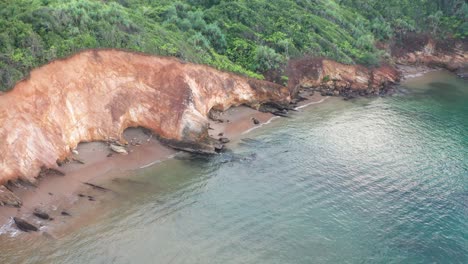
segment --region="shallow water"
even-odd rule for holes
[[[78,229],[71,234],[55,239],[3,238],[0,253],[1,263],[293,263],[468,263],[468,84],[446,72],[435,72],[406,82],[399,95],[383,98],[363,99],[347,102],[333,98],[325,103],[302,109],[290,119],[282,118],[252,132],[230,152],[211,158],[195,157],[174,159],[127,175],[132,181],[109,184],[118,194],[92,225]],[[21,247],[13,242],[21,239]]]

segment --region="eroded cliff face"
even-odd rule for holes
[[[429,38],[424,38],[418,42],[414,40],[413,48],[409,50],[400,50],[394,47],[392,52],[395,59],[396,63],[407,65],[423,65],[441,67],[451,71],[455,71],[464,68],[468,65],[468,51],[467,53],[468,43],[464,42],[452,40],[448,40],[444,42],[437,42]]]
[[[164,58],[115,50],[95,50],[82,52],[69,58],[53,62],[31,72],[30,78],[18,83],[12,91],[0,96],[0,184],[19,178],[33,181],[43,167],[55,167],[57,161],[66,158],[69,154],[80,142],[116,140],[123,140],[121,136],[125,128],[141,126],[149,129],[159,136],[161,140],[174,147],[191,151],[211,153],[215,150],[216,144],[208,135],[208,114],[211,109],[223,110],[242,104],[257,107],[266,102],[273,102],[286,105],[290,100],[289,90],[285,87],[264,81],[249,79],[216,70],[206,66],[184,63],[172,58]]]
[[[318,90],[325,95],[339,95],[348,96],[353,94],[358,95],[378,95],[386,91],[389,86],[399,81],[400,75],[397,70],[390,66],[382,66],[378,68],[371,69],[358,65],[347,65],[326,59],[308,58],[303,59],[290,62],[288,73],[289,75],[289,81],[288,86],[293,93],[302,88]]]

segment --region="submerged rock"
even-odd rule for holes
[[[62,211],[61,214],[63,216],[71,216],[68,212],[64,211]]]
[[[38,209],[36,208],[33,213],[33,215],[41,219],[46,220],[51,220],[50,215],[45,212],[40,209]]]
[[[30,232],[31,231],[35,232],[39,230],[38,229],[37,227],[22,219],[17,217],[14,217],[13,219],[15,223],[19,230],[26,232]]]

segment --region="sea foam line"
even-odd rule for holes
[[[14,222],[13,218],[10,218],[9,222],[0,227],[0,235],[5,235],[7,234],[11,237],[15,237],[19,234],[19,230],[13,227]]]
[[[275,119],[280,118],[280,116],[275,116],[271,118],[268,121],[257,126],[251,128],[241,133],[243,134],[241,135],[246,134],[254,130],[270,123]]]
[[[170,159],[174,158],[179,152],[176,153],[171,155],[164,159],[160,160],[156,160],[146,165],[144,165],[138,168],[141,169],[142,169],[150,167],[154,165]]]
[[[326,96],[326,97],[318,101],[309,103],[301,106],[296,107],[295,110],[298,110],[314,104],[318,104],[323,102],[328,98],[330,97],[328,96]]]
[[[275,119],[280,118],[280,116],[275,116],[271,118],[268,121],[257,126],[251,128],[243,132],[242,135],[246,134],[252,131],[270,123]],[[318,104],[324,102],[330,96],[326,96],[326,97],[318,101],[309,103],[301,106],[296,107],[295,110],[298,110],[303,108],[314,104]]]

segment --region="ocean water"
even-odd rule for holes
[[[434,72],[424,76],[406,81],[396,96],[348,101],[334,98],[302,110],[291,118],[282,118],[251,132],[229,152],[210,158],[194,156],[176,158],[152,167],[128,173],[131,182],[110,185],[118,194],[94,222],[58,239],[22,240],[22,246],[9,247],[0,245],[1,263],[284,263],[468,263],[468,83],[447,72]]]

